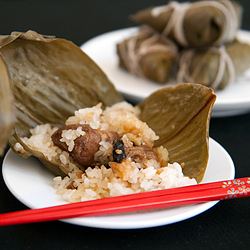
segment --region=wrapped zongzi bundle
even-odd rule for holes
[[[242,13],[242,9],[240,5],[234,1],[222,0],[216,1],[199,1],[192,3],[185,3],[171,2],[165,6],[153,7],[142,10],[133,15],[132,19],[138,23],[148,25],[165,35],[173,39],[182,46],[187,47],[200,47],[217,46],[227,42],[233,42],[235,35],[241,24]]]
[[[189,49],[182,51],[179,59],[178,66],[178,71],[177,78],[178,82],[183,82],[188,81],[201,83],[214,89],[223,89],[231,83],[237,77],[243,74],[246,70],[250,68],[250,44],[240,42],[236,40],[232,43],[218,47],[213,47],[206,49],[201,50]]]
[[[165,83],[169,76],[169,74],[176,59],[177,55],[177,48],[175,44],[170,40],[154,31],[149,27],[143,26],[136,35],[130,37],[117,44],[117,51],[119,58],[119,63],[122,68],[124,68],[133,74],[142,77],[155,81],[159,83]]]

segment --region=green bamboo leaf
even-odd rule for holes
[[[0,155],[2,155],[7,144],[9,135],[14,125],[15,119],[13,103],[13,96],[10,87],[10,79],[8,73],[7,68],[4,62],[0,56],[0,129],[1,133],[0,140]]]
[[[156,133],[160,137],[155,146],[163,145],[168,149],[169,153],[170,162],[184,163],[184,167],[183,171],[187,176],[194,177],[199,182],[201,181],[205,172],[208,160],[209,152],[208,148],[209,130],[209,120],[211,116],[211,110],[216,98],[216,97],[212,90],[201,85],[187,83],[174,86],[167,87],[157,91],[143,101],[139,105],[142,111],[140,118],[148,124]]]
[[[15,113],[16,121],[15,126],[15,130],[9,138],[9,144],[14,149],[15,142],[21,142],[20,137],[29,136],[31,128],[43,123],[49,123],[53,126],[61,126],[69,116],[73,115],[74,111],[81,108],[93,106],[100,102],[106,107],[123,100],[123,98],[114,87],[102,70],[77,46],[71,42],[64,39],[55,38],[50,36],[43,36],[33,31],[29,31],[25,33],[14,32],[9,36],[0,36],[0,51],[1,61],[0,70],[4,72],[4,63],[7,66],[5,74],[0,74],[4,79],[5,85],[8,83],[6,74],[9,73],[12,93],[14,97]],[[29,153],[21,154],[23,158],[35,153],[32,150],[27,148]],[[6,86],[1,85],[1,93],[4,93]],[[54,173],[58,173],[58,165],[56,165]],[[6,114],[0,116],[8,119]],[[7,141],[1,139],[1,144]],[[59,171],[64,167],[59,166]],[[39,157],[44,162],[43,157]]]

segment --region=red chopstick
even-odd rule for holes
[[[246,197],[250,195],[250,177],[202,184],[169,189],[147,192],[135,194],[113,197],[75,203],[37,209],[32,209],[2,214],[0,216],[0,226],[48,221],[71,218],[103,215],[136,211],[170,207],[177,206],[199,203],[218,200]]]

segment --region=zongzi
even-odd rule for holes
[[[200,47],[217,46],[227,42],[231,42],[234,40],[237,30],[241,27],[242,12],[242,8],[240,4],[234,1],[222,0],[214,1],[202,1],[179,3],[174,1],[164,6],[152,7],[142,10],[133,15],[131,19],[140,24],[144,24],[148,25],[164,35],[173,39],[180,45],[186,47]]]
[[[216,90],[220,90],[225,88],[233,81],[239,76],[243,74],[246,70],[250,68],[250,45],[236,40],[234,42],[218,47],[213,47],[206,49],[201,50],[189,49],[182,51],[179,58],[178,66],[177,81],[180,82],[194,82],[203,84]]]
[[[119,63],[120,67],[127,69],[131,73],[140,77],[149,79],[159,83],[166,83],[169,77],[169,75],[176,60],[177,54],[177,46],[170,40],[154,31],[150,27],[142,26],[138,33],[128,38],[117,44],[117,53],[119,57]]]

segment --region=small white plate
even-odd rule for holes
[[[56,194],[53,186],[53,176],[38,160],[33,157],[26,159],[21,158],[12,151],[10,150],[7,154],[4,160],[2,169],[3,173],[3,177],[6,184],[11,193],[22,203],[31,208],[40,208],[58,205],[66,203]],[[63,220],[65,222],[82,226],[86,226],[98,228],[119,229],[135,229],[152,227],[170,224],[184,220],[197,215],[205,211],[215,205],[218,201],[204,203],[156,210],[131,213],[102,216],[69,219]],[[233,179],[235,174],[234,164],[230,156],[220,144],[210,138],[210,156],[206,172],[202,183],[224,180]]]
[[[120,68],[118,64],[118,57],[116,51],[116,47],[117,43],[137,33],[138,29],[136,26],[132,28],[127,28],[114,31],[103,34],[91,39],[82,45],[81,48],[84,52],[94,60],[106,74],[119,92],[120,92],[129,100],[136,103],[141,101],[155,91],[170,84],[159,84],[146,79],[143,79],[133,75]],[[250,69],[224,90],[216,91],[217,99],[213,107],[212,117],[218,117],[236,115],[250,112]],[[250,43],[250,32],[241,30],[238,34],[238,38],[243,41]]]

